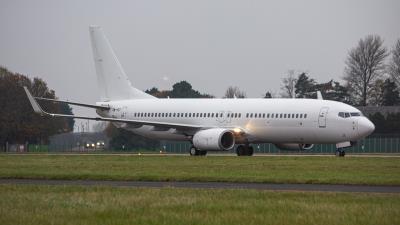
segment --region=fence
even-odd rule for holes
[[[344,149],[348,153],[400,153],[400,138],[382,137],[377,138],[368,138],[361,141],[356,145],[352,147]],[[303,151],[285,151],[281,150],[274,145],[268,143],[266,144],[259,144],[253,145],[255,153],[285,154],[296,153],[303,153],[308,154],[312,153],[319,154],[334,154],[336,150],[336,144],[316,144],[311,150]],[[163,146],[166,152],[177,153],[188,153],[190,147],[190,143],[186,142],[166,142]],[[232,149],[230,152],[234,152]]]
[[[377,154],[382,153],[400,153],[400,137],[371,137],[361,141],[355,146],[344,149],[348,153],[356,153],[354,154],[371,153]],[[299,154],[297,153],[306,154],[334,154],[336,150],[335,144],[316,144],[311,150],[301,151],[285,151],[278,149],[274,144],[256,144],[253,145],[255,153],[276,154]],[[82,146],[80,148],[68,143],[59,143],[53,146],[41,145],[28,145],[28,152],[84,152],[101,150],[102,151],[107,151],[107,149],[99,148],[87,149]],[[168,153],[178,153],[187,154],[191,146],[190,142],[162,142],[161,146],[157,149],[147,149],[146,151],[158,151],[162,150]],[[134,150],[130,149],[121,149],[117,151],[125,152],[138,151],[145,151],[143,149],[138,149]],[[2,151],[12,152],[11,148],[7,150],[5,149],[0,149]],[[231,150],[230,153],[234,153],[234,150]]]

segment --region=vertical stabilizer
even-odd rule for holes
[[[154,98],[153,96],[149,95],[138,89],[134,88],[123,70],[117,58],[114,53],[108,40],[105,36],[103,32],[101,27],[97,26],[90,26],[89,28],[96,71],[98,81],[99,89],[101,93],[101,101],[106,101],[119,100],[141,98]]]

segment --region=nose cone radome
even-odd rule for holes
[[[375,126],[374,125],[371,121],[364,117],[365,118],[361,118],[358,122],[358,132],[360,136],[365,137],[369,135],[375,130]]]

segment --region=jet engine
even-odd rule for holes
[[[275,144],[275,146],[281,150],[292,151],[298,151],[309,150],[313,148],[314,146],[314,144],[307,144],[289,143],[284,143],[280,144]]]
[[[211,150],[227,150],[232,149],[235,143],[235,138],[233,132],[227,129],[219,128],[210,128],[212,129],[201,130],[194,134],[193,139],[193,145],[199,150],[204,150],[202,151]]]

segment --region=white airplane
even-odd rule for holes
[[[351,106],[340,102],[324,100],[318,92],[319,99],[174,99],[159,99],[133,87],[128,79],[101,28],[93,25],[89,29],[91,39],[98,82],[101,93],[101,101],[91,104],[40,98],[35,99],[66,103],[95,109],[99,117],[92,117],[49,113],[44,111],[25,86],[25,91],[35,112],[44,116],[73,118],[112,122],[116,126],[146,137],[165,140],[188,141],[192,144],[189,155],[204,155],[209,151],[224,151],[231,150],[236,145],[236,153],[240,156],[253,154],[253,148],[250,144],[265,143],[272,143],[282,150],[307,150],[312,148],[314,144],[336,144],[338,156],[345,156],[344,148],[352,146],[359,140],[371,134],[375,128],[373,123],[369,120],[357,109]]]

